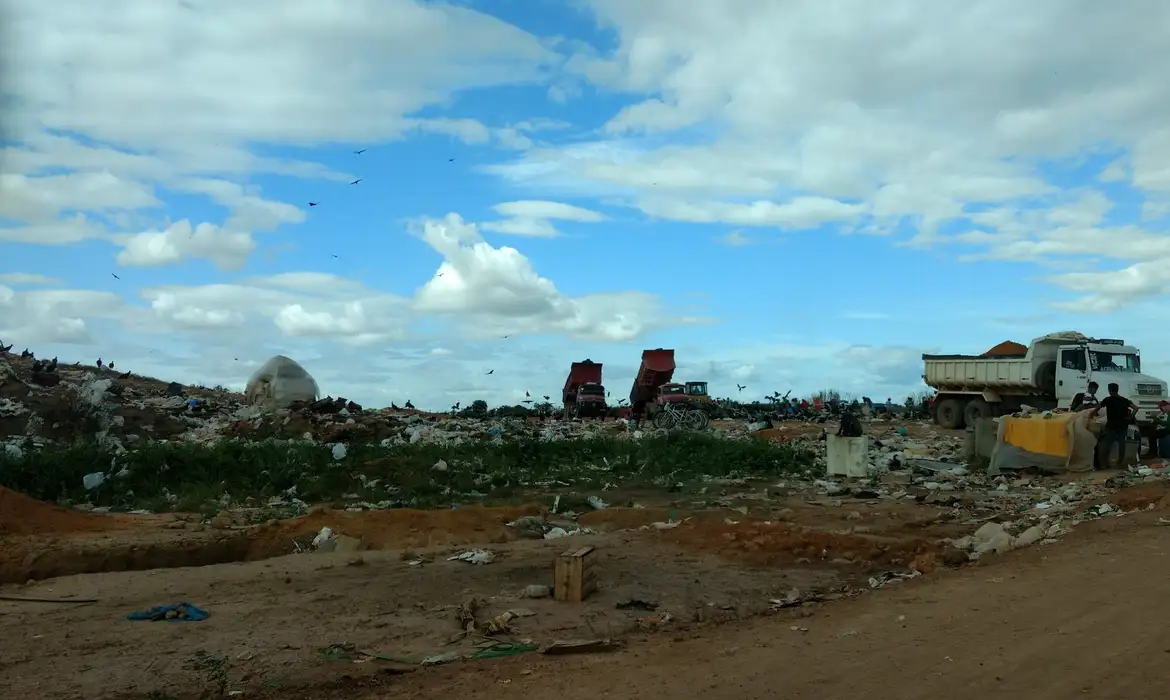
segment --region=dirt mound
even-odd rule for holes
[[[117,529],[125,526],[123,519],[115,516],[82,513],[33,499],[25,495],[0,486],[0,535],[37,535],[76,532],[94,532]]]
[[[911,565],[915,560],[942,549],[939,545],[922,538],[894,538],[829,532],[781,523],[744,522],[736,524],[687,523],[675,529],[664,532],[664,536],[682,546],[709,552],[728,559],[759,566],[789,565],[804,560],[810,563],[846,562],[879,567],[902,567]]]
[[[1008,340],[1000,343],[990,349],[983,354],[984,357],[994,357],[1001,356],[1022,355],[1027,353],[1027,346]]]

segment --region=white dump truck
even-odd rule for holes
[[[1159,402],[1167,398],[1167,382],[1142,373],[1139,350],[1118,339],[1094,339],[1072,331],[1050,334],[1033,340],[1025,354],[988,356],[958,355],[923,355],[925,383],[937,391],[934,409],[934,422],[942,427],[952,429],[972,425],[980,418],[1013,413],[1025,404],[1042,410],[1069,408],[1076,394],[1085,392],[1090,380],[1099,383],[1098,398],[1104,398],[1109,383],[1119,384],[1120,393],[1138,405],[1137,424],[1147,436]]]

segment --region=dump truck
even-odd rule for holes
[[[1097,397],[1104,398],[1109,383],[1119,384],[1120,393],[1138,406],[1136,422],[1145,436],[1152,434],[1153,419],[1159,411],[1158,404],[1167,397],[1167,382],[1142,373],[1139,350],[1120,339],[1098,339],[1069,331],[1050,334],[1034,339],[1023,354],[999,355],[923,355],[925,383],[937,391],[933,414],[934,422],[942,427],[953,429],[975,424],[981,418],[1010,414],[1027,405],[1043,410],[1069,408],[1077,395],[1086,392],[1089,381],[1096,381],[1100,386]]]
[[[693,402],[704,403],[710,401],[707,382],[696,382],[677,383],[672,381],[676,367],[673,349],[657,349],[643,351],[642,361],[630,392],[630,404],[644,402],[648,414],[653,415],[662,404],[674,402]]]
[[[607,410],[605,389],[602,383],[602,375],[603,365],[587,359],[581,362],[573,363],[564,384],[563,393],[564,414],[565,418],[605,416]]]

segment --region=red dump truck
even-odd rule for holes
[[[563,389],[564,414],[566,418],[604,416],[607,410],[604,387],[602,383],[602,375],[603,365],[587,359],[581,362],[573,363]]]
[[[711,402],[707,390],[707,382],[698,382],[676,383],[672,381],[675,368],[674,349],[659,349],[643,351],[641,364],[630,393],[630,401],[632,405],[640,401],[645,402],[647,414],[653,415],[662,404],[673,402],[689,402],[700,405]]]

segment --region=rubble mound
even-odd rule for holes
[[[15,491],[0,486],[0,535],[36,535],[75,532],[91,532],[115,529],[121,526],[121,522],[114,516],[90,514],[64,508],[31,498]]]

